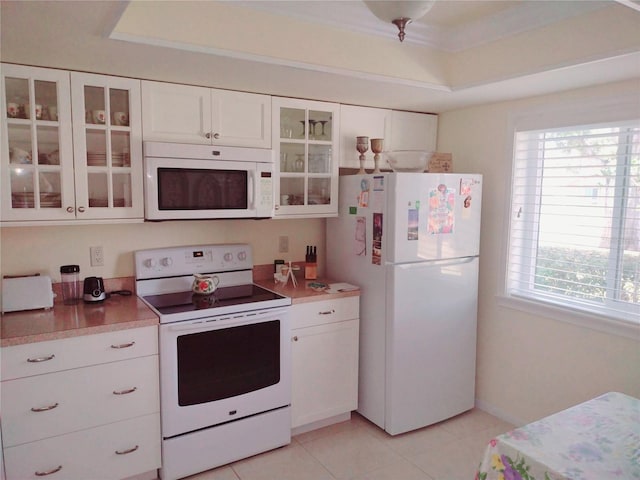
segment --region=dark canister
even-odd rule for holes
[[[87,277],[84,281],[83,298],[86,303],[100,302],[106,299],[106,294],[102,277]]]

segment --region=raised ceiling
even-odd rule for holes
[[[296,97],[436,113],[470,105],[510,99],[640,77],[640,12],[632,8],[635,0],[605,1],[461,1],[439,0],[425,17],[408,24],[406,41],[399,43],[395,26],[381,22],[359,1],[195,1],[85,2],[81,1],[29,2],[5,0],[1,4],[1,56],[3,61],[91,71]]]

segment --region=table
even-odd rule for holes
[[[489,442],[475,480],[627,480],[640,479],[640,400],[621,393],[610,392],[603,395],[499,436]]]

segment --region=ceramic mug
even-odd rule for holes
[[[114,112],[113,117],[114,124],[120,126],[127,126],[129,123],[128,114],[125,112]]]
[[[40,120],[43,118],[43,108],[41,104],[35,104],[35,119]]]
[[[32,160],[31,153],[22,149],[14,147],[9,147],[10,161],[11,163],[24,164],[31,164]]]
[[[94,124],[104,124],[106,119],[105,114],[105,110],[93,110],[92,113],[92,119]]]
[[[219,283],[219,278],[216,276],[198,274],[194,274],[194,280],[192,286],[192,291],[197,294],[204,295],[208,295],[214,292],[216,288]]]
[[[18,103],[13,102],[9,102],[8,104],[7,102],[7,116],[10,118],[17,118],[19,115],[20,107]]]

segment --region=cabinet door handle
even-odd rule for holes
[[[113,391],[113,394],[116,395],[124,395],[132,393],[136,391],[137,389],[137,387],[133,387],[131,388],[117,391]]]
[[[299,340],[298,336],[295,336],[291,339],[293,339],[293,341],[297,342]]]
[[[120,344],[113,344],[112,343],[111,348],[115,349],[119,349],[128,348],[134,345],[135,343],[135,341],[131,341],[131,342]]]
[[[330,315],[335,313],[335,311],[336,310],[332,309],[328,311],[323,311],[319,312],[319,315]]]
[[[37,476],[45,476],[50,475],[56,473],[62,469],[62,465],[59,465],[58,467],[48,471],[36,471],[35,474]]]
[[[220,136],[219,133],[214,133],[213,136],[214,139],[219,139]]]
[[[85,212],[85,207],[81,206],[82,207],[78,207],[78,212],[82,213]]]
[[[50,405],[42,407],[32,407],[31,410],[33,412],[42,412],[51,410],[59,406],[59,403],[55,402],[57,403]]]
[[[139,446],[137,445],[129,449],[123,450],[117,450],[114,452],[118,455],[124,455],[132,453],[139,449]]]
[[[74,212],[74,208],[70,206],[69,205],[66,209],[66,210],[68,213],[72,213]]]
[[[211,138],[211,134],[212,133],[208,132],[205,134],[205,138],[209,139]]]
[[[56,356],[53,354],[50,355],[41,357],[29,358],[28,357],[27,362],[34,363],[38,363],[47,361],[51,360]]]

